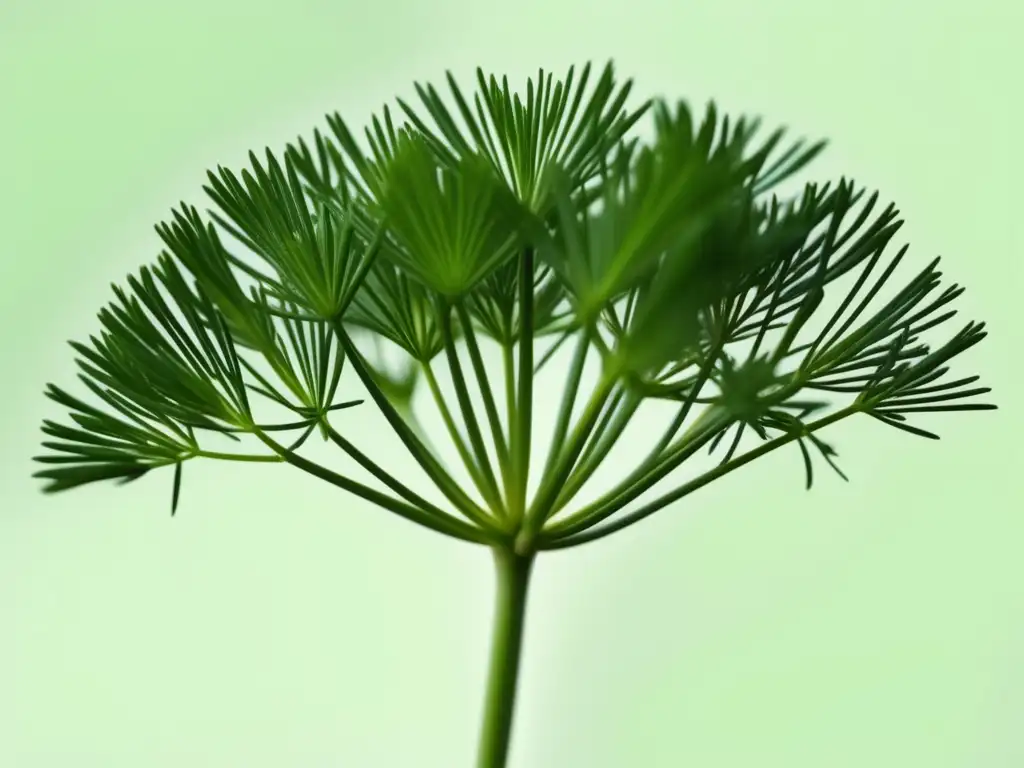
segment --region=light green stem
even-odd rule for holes
[[[437,487],[453,504],[465,516],[485,529],[491,528],[489,515],[463,491],[426,446],[402,419],[375,381],[368,365],[340,322],[334,324],[335,332],[344,348],[347,356],[361,381],[380,410],[413,457],[417,461]]]
[[[522,255],[518,280],[519,329],[518,340],[518,360],[514,418],[510,420],[511,486],[508,502],[509,516],[514,523],[519,523],[526,515],[526,502],[530,468],[534,387],[534,308],[533,304],[534,256],[532,249],[527,247]]]
[[[503,483],[507,486],[510,470],[508,442],[500,420],[493,392],[470,315],[464,304],[460,302],[455,306],[463,330],[477,383],[484,405],[493,443],[502,477]]]
[[[497,547],[493,550],[496,570],[496,603],[486,692],[478,752],[477,768],[505,768],[508,759],[521,655],[528,590],[534,555],[520,556],[510,549]]]
[[[479,489],[491,507],[492,512],[500,515],[504,514],[504,505],[492,467],[474,407],[471,401],[466,381],[459,358],[452,326],[452,307],[441,305],[439,309],[445,351],[454,388],[472,449],[475,465],[482,485]]]
[[[715,480],[778,448],[845,418],[860,411],[863,406],[857,402],[807,425],[801,430],[796,430],[764,443],[758,447],[724,463],[635,510],[605,525],[596,525],[599,521],[605,519],[619,510],[627,503],[644,492],[646,486],[635,493],[623,494],[614,498],[605,506],[598,504],[595,511],[584,518],[584,525],[576,527],[573,532],[558,534],[552,525],[551,538],[540,541],[540,547],[545,550],[566,548],[597,540],[636,523]],[[698,447],[708,440],[715,431],[711,430],[691,446]]]
[[[500,504],[500,498],[497,492],[487,480],[479,466],[477,460],[471,452],[461,434],[430,364],[430,362],[422,363],[422,370],[433,398],[454,446],[460,457],[475,486],[485,501],[493,509],[498,509]]]

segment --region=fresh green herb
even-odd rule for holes
[[[102,331],[87,344],[73,343],[91,404],[51,384],[46,394],[69,411],[71,423],[44,422],[46,491],[55,492],[102,480],[133,481],[159,467],[173,468],[171,515],[178,508],[184,463],[197,458],[287,463],[431,530],[493,549],[497,572],[497,609],[478,765],[493,768],[506,765],[531,568],[538,554],[604,538],[771,451],[793,443],[810,489],[817,456],[839,474],[835,450],[819,436],[826,426],[858,414],[917,436],[938,437],[915,423],[919,413],[994,409],[973,399],[990,390],[948,375],[951,360],[986,337],[983,324],[970,322],[935,342],[924,342],[952,318],[960,286],[942,287],[937,259],[894,289],[895,271],[907,251],[890,247],[901,224],[896,210],[847,179],[783,195],[778,191],[821,152],[824,143],[785,142],[781,129],[758,141],[758,120],[721,118],[712,104],[700,118],[685,105],[652,100],[628,109],[631,83],[617,83],[610,65],[594,78],[589,65],[557,82],[542,70],[521,95],[483,72],[470,99],[449,75],[447,103],[433,87],[416,85],[422,111],[400,100],[401,126],[389,109],[373,119],[361,147],[338,114],[327,117],[329,130],[258,159],[239,174],[218,167],[205,188],[217,208],[206,215],[184,204],[156,228],[167,248],[100,312]],[[345,363],[447,503],[440,509],[356,447],[340,412],[363,401],[340,399]],[[572,505],[644,402],[670,403],[676,415],[613,488],[589,504]],[[543,464],[534,419],[536,372],[562,351],[570,355],[559,408]],[[472,485],[465,485],[442,460],[415,417],[412,396],[425,381]],[[375,489],[312,462],[299,452],[313,432],[337,446],[380,481]],[[701,450],[722,453],[717,466],[651,499],[651,489]],[[203,447],[209,435],[255,438],[262,453],[227,453]],[[383,364],[382,345],[402,351],[406,366],[398,374]],[[290,410],[291,421],[270,424],[259,412],[269,406]],[[587,360],[600,362],[600,374],[589,393],[582,385]],[[633,136],[638,120],[653,116],[653,139]],[[440,386],[436,368],[446,368],[452,391]],[[531,484],[530,466],[544,467]]]

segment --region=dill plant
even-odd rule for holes
[[[818,156],[825,143],[787,142],[781,129],[759,139],[759,121],[722,117],[712,103],[698,116],[685,104],[653,99],[628,108],[631,82],[619,83],[610,64],[596,76],[588,65],[558,81],[542,71],[517,95],[505,80],[477,71],[477,91],[469,98],[449,74],[447,102],[432,86],[416,85],[420,108],[402,101],[371,120],[362,147],[338,114],[327,116],[327,130],[257,158],[239,174],[219,166],[204,187],[215,207],[204,213],[183,203],[157,230],[167,248],[123,285],[99,315],[102,330],[86,343],[72,342],[89,401],[51,384],[45,393],[68,412],[70,422],[45,421],[44,491],[55,492],[102,480],[132,481],[163,467],[173,474],[171,512],[177,510],[184,464],[201,458],[288,464],[420,526],[492,550],[497,574],[496,610],[478,757],[480,768],[506,766],[531,569],[540,554],[601,539],[648,516],[770,451],[789,446],[800,454],[808,489],[818,460],[840,471],[822,430],[849,417],[868,417],[918,437],[938,437],[915,422],[922,413],[988,409],[975,376],[948,376],[951,360],[986,337],[983,324],[971,322],[926,342],[949,324],[960,286],[942,286],[937,258],[897,286],[892,276],[908,250],[890,245],[902,222],[895,207],[846,178],[783,196],[777,190]],[[438,492],[444,504],[430,502],[360,449],[341,412],[363,400],[340,398],[354,376]],[[612,488],[588,504],[572,504],[646,400],[670,404],[675,415],[627,468]],[[411,398],[419,386],[428,387],[470,484],[464,486],[418,425]],[[563,349],[570,358],[554,425],[535,424],[536,372]],[[301,451],[312,435],[333,444],[375,478],[376,488],[310,460]],[[701,450],[719,456],[716,465],[656,495],[653,489]],[[213,451],[206,438],[253,439],[258,452]],[[382,341],[402,351],[407,367],[397,375],[374,353]],[[585,359],[596,354],[602,366],[595,386],[581,392]],[[530,480],[540,432],[550,435],[540,476]],[[654,124],[650,141],[634,135],[642,118]],[[485,363],[484,344],[500,349],[500,365]],[[265,418],[268,407],[291,412],[286,422]],[[434,372],[445,368],[452,384],[446,392]]]

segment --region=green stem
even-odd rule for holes
[[[505,395],[506,421],[508,432],[509,460],[509,474],[505,480],[505,497],[508,511],[512,514],[512,510],[517,506],[513,502],[517,494],[516,489],[516,471],[517,463],[514,457],[517,446],[515,434],[518,428],[516,422],[517,418],[516,407],[516,380],[514,350],[515,341],[505,341],[502,345],[503,374]],[[509,328],[509,340],[513,336]]]
[[[271,463],[284,461],[283,457],[276,455],[252,455],[236,454],[213,451],[201,450],[195,453],[196,457],[245,462],[264,462]]]
[[[474,543],[494,545],[495,537],[490,531],[477,528],[449,515],[437,516],[422,509],[395,499],[328,469],[305,458],[275,441],[264,433],[257,430],[254,435],[286,462],[304,471],[408,520],[440,533]]]
[[[426,446],[404,421],[373,379],[369,366],[341,324],[335,322],[334,330],[346,351],[347,356],[364,386],[392,428],[402,441],[409,452],[434,483],[455,507],[467,517],[489,529],[494,528],[490,524],[488,514],[463,491]]]
[[[552,508],[550,517],[562,510],[576,495],[586,483],[597,471],[617,442],[641,404],[642,398],[632,393],[625,397],[625,403],[619,408],[620,401],[624,399],[623,390],[619,390],[615,394],[581,455],[575,468],[560,492]]]
[[[717,342],[714,352],[707,357],[690,388],[685,401],[657,444],[639,465],[609,493],[604,495],[594,503],[565,518],[549,530],[558,537],[571,535],[610,516],[631,500],[640,495],[679,465],[711,438],[707,437],[701,442],[695,443],[687,439],[700,429],[713,415],[712,409],[705,410],[671,450],[669,445],[687,418],[709,376],[721,345]],[[571,480],[563,494],[573,486]]]
[[[337,445],[359,464],[390,489],[403,498],[409,503],[435,516],[446,517],[445,512],[414,492],[373,461],[328,424],[326,428],[328,438]]]
[[[496,570],[496,603],[486,692],[478,752],[477,768],[505,768],[507,764],[521,655],[528,589],[534,558],[533,552],[523,557],[500,546],[493,550]]]
[[[533,294],[534,274],[534,254],[532,248],[525,248],[521,259],[518,280],[518,293],[519,315],[517,387],[515,402],[516,413],[510,424],[511,493],[508,500],[509,516],[515,524],[521,522],[526,514],[526,500],[530,468],[532,433],[534,368],[534,298]]]
[[[706,410],[701,416],[702,420],[711,421],[710,426],[700,423],[700,418],[677,442],[673,448],[661,454],[657,460],[640,466],[610,492],[552,525],[545,532],[546,536],[559,540],[590,528],[616,513],[627,504],[642,495],[711,441],[715,436],[732,423],[729,417],[722,416],[715,422]]]
[[[616,378],[611,372],[606,371],[596,386],[579,419],[567,440],[560,455],[552,458],[553,463],[544,475],[536,496],[533,501],[518,535],[516,546],[522,551],[530,549],[536,536],[545,522],[552,513],[552,507],[569,476],[593,429],[616,382]]]
[[[707,472],[614,521],[604,525],[596,525],[597,520],[590,521],[593,526],[561,537],[553,536],[540,542],[540,548],[546,550],[566,548],[597,540],[636,523],[719,478],[778,448],[845,418],[861,410],[860,404],[853,404],[811,423],[801,430],[788,433],[763,444],[758,447]],[[618,511],[629,500],[616,502],[612,512]],[[607,514],[592,516],[604,518]]]
[[[473,326],[471,318],[463,303],[459,302],[455,308],[462,326],[476,379],[483,401],[494,446],[503,481],[507,485],[510,470],[507,439],[499,417],[494,395]]]
[[[452,327],[452,307],[441,305],[439,309],[444,346],[450,372],[458,403],[462,412],[465,426],[480,475],[486,486],[480,489],[496,514],[502,515],[504,511],[504,502],[501,496],[473,404],[470,398],[468,387],[459,358]]]
[[[500,498],[488,483],[486,478],[481,471],[476,460],[463,439],[435,375],[429,362],[424,362],[421,367],[433,398],[447,430],[452,443],[459,455],[473,483],[487,504],[494,508],[496,504],[500,504]]]
[[[579,337],[570,367],[568,378],[565,385],[550,448],[550,455],[553,460],[560,456],[568,431],[572,413],[586,360],[586,355],[590,347],[589,334],[584,330]]]

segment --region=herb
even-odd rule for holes
[[[399,100],[402,123],[387,109],[370,123],[362,149],[338,114],[327,117],[329,130],[252,161],[248,170],[210,172],[205,189],[217,207],[206,216],[184,204],[156,229],[167,247],[154,266],[142,268],[100,313],[101,333],[73,346],[92,404],[50,384],[46,395],[68,410],[71,423],[44,422],[46,491],[55,492],[102,480],[133,481],[157,468],[173,468],[172,516],[178,507],[184,463],[197,458],[287,463],[428,529],[493,549],[497,570],[497,609],[478,764],[483,768],[506,765],[530,573],[537,554],[604,538],[773,450],[793,443],[810,489],[820,460],[842,475],[822,428],[857,414],[915,435],[937,438],[916,422],[921,413],[988,409],[975,376],[952,378],[948,363],[986,337],[983,324],[970,322],[935,342],[923,341],[948,324],[962,287],[941,285],[937,259],[895,288],[894,273],[908,249],[890,247],[901,224],[896,209],[845,178],[785,197],[777,190],[821,153],[825,143],[785,142],[782,129],[758,140],[759,121],[721,117],[712,104],[700,118],[685,105],[653,100],[627,109],[632,84],[616,82],[611,64],[594,78],[589,66],[557,83],[543,71],[517,96],[504,80],[478,73],[478,89],[470,101],[449,74],[449,102],[430,86],[416,86],[423,110]],[[447,502],[443,510],[420,496],[356,447],[340,412],[363,401],[341,399],[345,363]],[[668,401],[677,414],[616,486],[588,505],[572,505],[645,401]],[[554,355],[571,349],[561,402],[535,493],[528,474],[539,449],[534,419],[535,375]],[[473,486],[466,488],[441,460],[416,420],[411,397],[426,382]],[[382,488],[369,487],[304,458],[300,450],[313,434],[336,445],[375,477]],[[702,450],[721,454],[716,467],[651,499],[652,487]],[[262,443],[261,453],[230,453],[204,448],[210,434]],[[382,343],[402,350],[406,368],[397,374],[382,363]],[[600,375],[591,392],[581,392],[584,366],[599,359]],[[259,412],[269,406],[290,410],[290,421],[270,424]],[[643,117],[653,117],[653,140],[640,141],[633,129]],[[454,390],[445,392],[434,373],[447,367]],[[500,351],[500,366],[485,363],[487,347]]]

